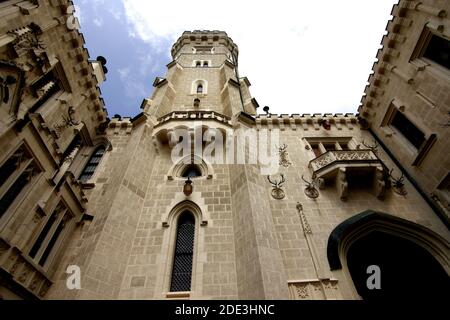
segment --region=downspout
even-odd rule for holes
[[[386,146],[384,143],[376,134],[370,127],[368,130],[379,144],[380,144],[383,149],[393,161],[395,164],[401,171],[423,198],[448,229],[450,230],[450,222],[446,216],[439,208],[427,195],[420,187],[416,180],[409,174],[403,166]]]

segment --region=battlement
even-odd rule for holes
[[[226,32],[216,30],[212,31],[206,30],[196,30],[192,31],[185,31],[172,47],[171,54],[174,59],[183,46],[191,44],[201,46],[207,46],[222,45],[228,48],[229,51],[238,54],[238,47],[233,41],[227,34]]]
[[[331,114],[333,113],[326,113],[324,114],[316,113],[314,114],[290,114],[282,114],[278,115],[270,114],[260,114],[255,119],[256,125],[259,130],[261,127],[278,128],[283,131],[287,128],[295,131],[299,127],[305,131],[310,129],[319,130],[324,121],[330,125],[332,130],[333,126],[338,130],[342,130],[346,126],[349,130],[353,130],[354,126],[358,124],[358,114],[348,113],[345,114],[341,113]]]

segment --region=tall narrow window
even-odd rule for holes
[[[407,118],[406,118],[402,112],[396,111],[391,124],[391,125],[398,129],[403,136],[413,145],[419,150],[422,145],[426,141],[424,133],[419,129]]]
[[[83,182],[85,182],[89,180],[93,175],[103,156],[105,152],[105,146],[101,146],[96,149],[96,150],[91,157],[89,161],[86,165],[79,179]]]
[[[203,85],[201,84],[200,83],[197,87],[197,92],[198,94],[202,94],[203,92]]]
[[[4,187],[4,188],[0,188],[0,218],[2,217],[15,201],[33,178],[42,171],[40,169],[23,146],[8,160],[0,169],[0,187]]]
[[[192,268],[194,243],[195,227],[195,221],[193,215],[187,211],[182,213],[178,220],[175,251],[174,256],[171,280],[170,291],[173,292],[190,291],[191,289]]]
[[[59,203],[56,208],[48,219],[35,242],[29,253],[30,257],[38,262],[40,266],[45,266],[48,260],[54,249],[62,237],[63,232],[66,227],[72,216],[66,207],[63,203]]]

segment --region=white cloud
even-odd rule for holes
[[[119,68],[117,71],[119,74],[120,79],[124,87],[125,91],[125,93],[128,97],[133,98],[139,97],[140,98],[146,97],[148,94],[148,88],[145,87],[144,84],[139,81],[138,80],[132,73],[130,68],[126,67],[127,68]]]
[[[395,0],[354,0],[338,1],[334,0],[308,1],[303,0],[253,1],[230,0],[226,2],[212,1],[195,3],[181,0],[164,1],[130,0],[123,0],[125,12],[130,28],[129,35],[147,41],[158,52],[171,49],[164,44],[173,42],[186,30],[208,29],[226,31],[239,47],[240,53],[240,74],[249,78],[252,83],[251,92],[261,105],[269,105],[273,113],[355,112],[356,112],[377,51]]]
[[[93,22],[97,27],[101,27],[103,24],[103,19],[99,18],[95,18],[94,17]]]

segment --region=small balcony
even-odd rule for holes
[[[360,185],[362,186],[373,185],[377,197],[381,199],[384,197],[386,186],[385,176],[382,163],[372,150],[335,150],[328,151],[309,162],[309,167],[312,171],[314,178],[318,180],[322,189],[325,188],[326,181],[335,181],[341,200],[346,200],[348,196],[348,191],[349,183],[355,186]]]

